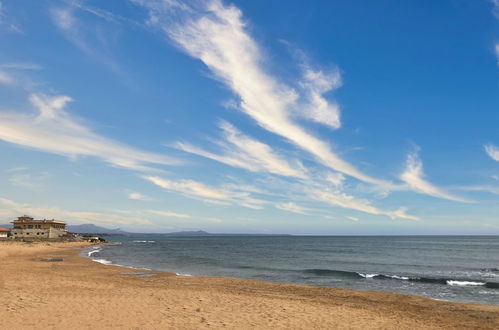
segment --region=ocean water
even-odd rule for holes
[[[303,236],[209,236],[197,237],[148,235],[146,236],[108,237],[116,244],[93,247],[83,253],[97,262],[172,272],[186,276],[217,276],[302,284],[359,290],[394,292],[422,296],[442,300],[499,305],[499,236],[459,236]]]

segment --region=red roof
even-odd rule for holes
[[[0,232],[5,231],[9,231],[11,230],[3,227],[0,227]]]

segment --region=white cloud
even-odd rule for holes
[[[15,81],[14,77],[12,77],[9,73],[0,70],[0,84],[7,85],[7,86],[12,85],[14,85]]]
[[[205,198],[214,199],[227,200],[231,199],[229,192],[216,188],[208,186],[199,182],[194,181],[190,180],[184,180],[176,182],[155,176],[144,176],[143,178],[164,189],[172,191],[180,192],[187,195],[192,195]]]
[[[68,32],[75,28],[76,20],[71,9],[69,8],[53,8],[51,11],[52,19],[55,25],[61,29]]]
[[[223,220],[219,218],[211,217],[200,217],[192,215],[168,211],[150,210],[146,210],[145,212],[161,216],[161,217],[174,218],[185,219],[189,219],[199,221],[199,220],[204,221],[219,223],[223,222]]]
[[[186,219],[191,217],[190,215],[173,212],[169,211],[153,210],[147,210],[146,212],[164,217],[182,218]]]
[[[76,15],[78,9],[84,10],[88,12],[87,8],[82,6],[78,2],[74,2],[62,7],[52,7],[49,11],[52,21],[66,39],[88,56],[101,63],[108,69],[123,77],[128,81],[128,77],[120,66],[114,59],[112,55],[112,45],[113,40],[108,37],[114,33],[111,33],[108,26],[105,28],[95,22],[88,23],[81,20]]]
[[[0,0],[0,31],[2,31],[14,33],[23,33],[22,29],[16,24],[12,22],[11,17],[8,15],[2,2]]]
[[[408,184],[408,186],[417,192],[439,198],[462,202],[470,202],[460,197],[455,196],[432,184],[424,179],[423,166],[422,162],[419,157],[417,150],[416,152],[410,153],[407,158],[406,169],[404,173],[399,177]]]
[[[302,214],[306,214],[307,209],[292,202],[289,202],[285,203],[281,203],[275,204],[275,207],[282,210],[295,213]]]
[[[499,149],[497,146],[490,144],[484,146],[486,153],[494,160],[499,162]]]
[[[347,219],[352,220],[350,221],[358,222],[359,220],[360,219],[352,216],[347,216]]]
[[[18,167],[11,168],[6,170],[6,172],[10,173],[26,171],[27,170],[29,170],[29,167],[23,166],[16,166]]]
[[[330,183],[334,185],[332,186],[340,187],[342,186],[345,179],[344,175],[340,173],[328,172],[325,176],[325,180]]]
[[[151,171],[152,169],[144,164],[156,164],[167,165],[177,163],[174,160],[158,154],[144,151],[125,145],[97,134],[87,127],[79,123],[64,110],[65,106],[72,98],[65,96],[50,97],[41,94],[34,94],[29,98],[38,111],[38,114],[24,114],[20,112],[0,112],[0,139],[12,143],[52,153],[70,157],[85,156],[94,156],[100,158],[113,166],[126,168],[141,171]]]
[[[320,200],[331,205],[375,215],[384,215],[393,219],[395,218],[399,218],[411,220],[417,220],[418,217],[406,214],[406,208],[402,207],[393,211],[387,211],[379,209],[372,205],[370,201],[361,199],[357,199],[350,195],[344,193],[332,191],[328,191],[327,188],[319,189],[316,188],[308,190],[308,195],[317,200]]]
[[[296,161],[292,162],[284,159],[275,153],[271,147],[247,136],[243,134],[233,126],[226,122],[222,122],[221,127],[224,134],[224,140],[218,143],[224,152],[220,155],[212,153],[186,143],[177,142],[177,147],[184,151],[215,160],[229,165],[246,169],[253,172],[266,172],[284,176],[303,178],[307,176],[306,172],[302,164]]]
[[[0,69],[8,69],[27,70],[41,70],[42,68],[43,67],[35,63],[25,62],[9,62],[11,63],[6,63],[0,64]]]
[[[304,75],[298,91],[281,82],[266,69],[262,53],[258,45],[248,33],[240,10],[234,6],[224,6],[221,1],[216,0],[194,4],[195,8],[176,1],[153,1],[131,0],[135,3],[148,9],[150,25],[161,30],[177,45],[189,55],[200,60],[211,70],[215,77],[229,87],[239,98],[239,104],[231,107],[242,110],[263,128],[282,137],[299,148],[312,154],[320,164],[334,170],[333,174],[320,178],[330,185],[324,185],[308,177],[310,173],[305,169],[295,172],[301,166],[289,166],[290,162],[286,161],[272,153],[270,147],[255,141],[257,148],[251,152],[246,152],[241,142],[248,138],[231,128],[232,132],[226,129],[226,141],[222,144],[223,154],[217,154],[195,147],[187,143],[177,144],[181,149],[234,166],[241,167],[254,171],[262,171],[307,180],[307,185],[300,183],[294,186],[299,188],[284,193],[301,195],[303,191],[311,192],[305,199],[368,213],[408,219],[417,218],[406,214],[404,207],[394,211],[385,211],[372,206],[368,200],[359,200],[340,191],[332,191],[328,189],[331,184],[337,189],[341,189],[344,179],[344,174],[369,183],[391,187],[391,183],[368,176],[340,157],[329,144],[308,133],[303,127],[292,120],[301,106],[302,116],[333,128],[341,127],[339,110],[336,104],[330,104],[322,94],[341,86],[341,78],[337,69],[327,73],[322,70],[315,70],[299,63],[303,69]],[[290,85],[296,84],[290,80]],[[171,183],[167,189],[172,189]]]
[[[305,91],[306,96],[308,103],[302,105],[300,110],[298,113],[301,117],[309,119],[315,122],[320,123],[335,129],[340,128],[341,124],[340,119],[340,113],[339,106],[335,103],[331,104],[322,95],[341,86],[341,76],[337,69],[329,73],[319,70],[315,70],[306,66],[303,80],[300,84]]]
[[[149,9],[149,23],[165,32],[175,43],[191,56],[199,59],[240,98],[240,109],[256,121],[260,126],[273,133],[281,136],[300,148],[310,153],[325,166],[364,181],[372,183],[385,183],[363,173],[337,155],[327,143],[310,134],[292,120],[293,110],[296,106],[299,95],[296,91],[281,83],[264,69],[261,51],[256,43],[247,32],[240,10],[233,6],[225,6],[218,0],[209,1],[201,8],[196,10],[192,8],[179,10],[178,2],[169,1],[169,5],[159,1],[142,1],[133,1]],[[319,95],[335,85],[323,74],[309,71],[307,85],[312,86],[308,93],[322,108],[313,117],[324,123],[328,117],[325,113],[333,114],[336,110],[324,104],[325,100]],[[332,126],[339,126],[339,119],[332,116],[327,122]],[[176,24],[171,22],[177,18]],[[178,4],[172,7],[172,3]]]
[[[140,193],[136,192],[132,192],[128,194],[128,198],[134,200],[140,200],[145,201],[150,200],[150,198]]]
[[[453,189],[463,191],[482,192],[486,192],[499,195],[499,186],[487,185],[477,185],[473,186],[463,186],[453,187]]]
[[[194,198],[199,198],[208,202],[215,202],[213,203],[223,202],[234,203],[248,208],[261,209],[263,204],[267,204],[268,202],[254,198],[247,192],[233,191],[226,189],[209,186],[199,182],[191,180],[174,181],[155,176],[143,176],[144,179],[166,190],[176,192],[182,193],[184,196]]]
[[[12,185],[33,190],[34,189],[42,188],[45,186],[46,180],[50,177],[49,173],[45,172],[37,173],[22,173],[22,171],[15,171],[13,175],[9,179],[9,181]]]
[[[495,17],[499,19],[499,0],[490,0],[490,1],[493,5],[493,13]]]
[[[66,210],[50,206],[35,206],[28,204],[20,203],[4,198],[0,198],[0,203],[2,206],[0,209],[0,216],[13,219],[21,215],[26,214],[38,218],[56,219],[66,221],[70,223],[95,223],[99,224],[103,223],[118,224],[139,224],[146,225],[151,224],[149,220],[137,217],[124,217],[119,215],[108,213],[73,211]]]

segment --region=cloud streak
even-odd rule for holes
[[[489,157],[498,162],[499,162],[499,147],[496,146],[491,144],[489,144],[484,146],[486,152]]]
[[[156,176],[143,176],[144,179],[168,191],[180,193],[187,197],[200,199],[202,200],[218,202],[226,202],[229,204],[237,204],[248,208],[257,209],[261,209],[263,205],[269,203],[265,201],[251,197],[250,193],[209,186],[197,181],[189,180],[184,180],[176,181],[170,180]]]
[[[75,120],[65,109],[66,104],[72,100],[67,96],[57,96],[53,97],[41,94],[31,94],[30,101],[37,110],[36,114],[26,114],[19,112],[0,112],[0,139],[11,143],[73,158],[80,156],[92,156],[100,158],[112,166],[141,171],[154,171],[146,164],[171,165],[179,162],[170,158],[154,153],[140,150],[120,143],[95,133],[91,129]]]
[[[228,165],[245,169],[254,172],[266,172],[279,175],[300,178],[306,178],[307,174],[305,169],[302,164],[296,161],[292,162],[284,159],[275,153],[271,147],[247,136],[243,134],[233,126],[226,122],[222,122],[220,126],[223,130],[224,140],[217,143],[223,151],[223,154],[215,154],[187,143],[180,142],[175,145],[179,148],[184,151],[211,159]]]
[[[415,191],[424,194],[439,198],[455,201],[462,202],[469,202],[469,201],[460,197],[451,194],[425,180],[423,170],[423,165],[421,160],[417,151],[408,155],[406,165],[406,169],[400,177],[407,185]]]

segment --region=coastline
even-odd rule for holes
[[[216,277],[177,276],[173,273],[102,264],[79,254],[89,243],[34,243],[0,242],[0,320],[6,329],[58,329],[98,327],[108,329],[187,329],[214,328],[243,329],[247,328],[308,329],[312,328],[391,329],[409,328],[428,329],[499,329],[499,306],[477,305],[439,301],[421,297],[381,292],[355,291],[351,290]]]

